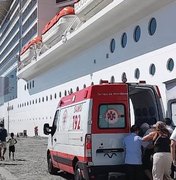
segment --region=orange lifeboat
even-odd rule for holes
[[[42,42],[42,37],[40,36],[38,36],[36,37],[27,43],[22,49],[20,53],[20,63],[19,63],[21,67],[18,68],[21,69],[22,69],[22,65],[23,67],[25,66],[31,62],[31,60],[36,58],[36,48],[37,50]]]
[[[65,31],[70,25],[73,21],[76,16],[75,17],[75,12],[73,7],[69,6],[64,8],[58,13],[47,23],[42,31],[42,41],[44,45],[48,48],[49,48],[55,44],[60,41],[62,36]]]

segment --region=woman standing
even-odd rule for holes
[[[153,165],[152,172],[153,180],[171,180],[170,173],[171,175],[171,166],[172,160],[170,150],[170,134],[166,127],[165,123],[161,121],[159,121],[154,125],[155,129],[155,130],[147,135],[143,137],[143,141],[149,141],[153,140],[154,150],[153,161]]]

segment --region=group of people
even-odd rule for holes
[[[10,134],[10,138],[6,141],[8,135],[7,131],[4,127],[4,123],[0,122],[0,161],[6,160],[5,159],[5,157],[4,156],[6,152],[7,148],[7,144],[9,144],[9,159],[11,159],[11,154],[12,156],[12,160],[16,160],[14,158],[15,149],[15,145],[17,142],[17,141],[14,137],[14,133],[12,133]]]
[[[171,120],[167,118],[165,121],[159,121],[155,124],[150,127],[147,123],[144,124],[140,127],[133,125],[130,130],[132,132],[124,138],[125,154],[125,160],[127,179],[130,180],[142,180],[147,178],[149,180],[172,180],[171,173],[171,165],[172,167],[176,166],[176,154],[175,156],[176,150],[176,129],[174,130],[166,124]]]

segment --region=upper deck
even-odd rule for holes
[[[51,47],[50,47],[44,52],[40,54],[40,53],[36,56],[35,60],[31,61],[28,65],[19,70],[17,74],[19,78],[26,79],[24,80],[29,80],[35,77],[45,71],[60,63],[65,60],[82,51],[102,40],[109,34],[116,32],[114,31],[119,31],[130,23],[132,23],[160,8],[164,5],[169,3],[174,0],[167,0],[169,1],[161,0],[150,0],[143,2],[139,0],[118,0],[114,1],[109,1],[109,4],[104,7],[103,10],[99,11],[89,19],[85,20],[84,15],[80,17],[79,13],[78,16],[79,18],[83,17],[82,24],[78,28],[71,32],[69,31],[69,27],[62,36],[61,40]],[[87,3],[87,6],[84,5],[84,7],[81,11],[81,7],[77,3],[77,9],[75,9],[75,14],[81,12],[89,6],[91,5]],[[93,1],[89,0],[89,1],[93,3]]]

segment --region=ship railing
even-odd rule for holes
[[[114,1],[112,0],[79,0],[74,4],[75,14],[78,15],[81,20],[84,21],[88,20],[90,18],[100,11],[105,7],[110,4],[110,3]]]
[[[80,19],[76,16],[71,24],[70,24],[62,35],[62,42],[65,42],[66,41],[66,37],[73,32],[79,28],[83,23]]]
[[[40,50],[42,46],[42,43],[38,43],[33,45],[29,48],[29,51],[32,51],[32,55],[33,53],[32,57],[24,59],[23,61],[19,61],[18,64],[18,71],[19,71],[29,64],[33,61],[36,61],[39,54]]]

